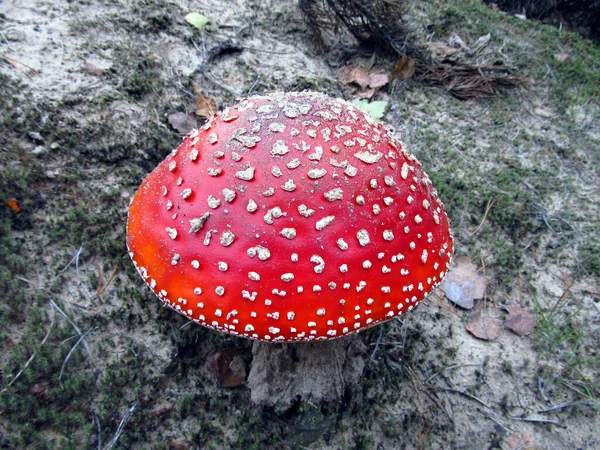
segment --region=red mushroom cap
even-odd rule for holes
[[[305,92],[261,96],[245,99],[214,117],[201,129],[189,133],[181,144],[145,179],[131,202],[128,221],[127,246],[136,268],[149,287],[167,305],[204,326],[235,335],[272,342],[322,340],[340,337],[398,316],[414,308],[445,277],[454,245],[442,203],[419,162],[379,123],[350,103],[321,94]]]

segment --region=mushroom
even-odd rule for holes
[[[381,124],[351,104],[316,92],[282,93],[246,98],[212,118],[201,129],[190,132],[179,145],[143,182],[130,204],[127,232],[127,249],[140,275],[161,301],[198,324],[237,336],[269,342],[328,340],[351,334],[399,316],[413,309],[439,284],[446,273],[454,246],[443,205],[421,165]]]

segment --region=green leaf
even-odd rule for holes
[[[366,100],[362,99],[352,100],[352,103],[363,111],[371,115],[375,120],[381,120],[385,113],[386,108],[389,102],[385,101],[375,101],[370,103]]]
[[[189,23],[196,28],[200,30],[202,30],[210,20],[207,17],[202,14],[196,12],[192,12],[192,13],[187,14],[185,18],[188,23]]]

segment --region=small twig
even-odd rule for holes
[[[27,68],[33,72],[33,74],[41,78],[43,76],[42,75],[30,66],[20,61],[16,60],[13,59],[6,56],[3,56],[6,62],[16,69],[19,69],[19,65],[23,66]],[[26,72],[25,74],[28,78],[32,78]]]
[[[72,354],[76,348],[83,340],[92,330],[88,330],[87,332],[81,335],[77,341],[73,346],[67,355],[63,363],[60,371],[58,380],[61,387],[62,389],[62,384],[61,380],[66,364],[70,358]]]
[[[492,407],[486,403],[482,400],[464,391],[459,390],[455,389],[442,387],[437,387],[440,389],[445,391],[457,393],[476,401],[482,405],[488,408]]]
[[[90,407],[90,412],[92,415],[93,423],[95,422],[97,430],[97,450],[101,450],[102,449],[101,442],[101,426],[100,421],[94,409]]]
[[[538,387],[540,391],[542,397],[544,401],[548,402],[550,401],[548,397],[546,395],[544,390],[543,381],[541,378],[538,378]]]
[[[501,423],[499,420],[495,418],[495,416],[490,413],[485,413],[485,414],[488,418],[494,422],[507,432],[510,432],[511,430]]]
[[[487,216],[491,208],[494,204],[496,200],[489,199],[484,214],[484,215],[479,225],[470,235],[471,236],[475,235],[476,233],[480,231],[484,224]]]
[[[112,282],[118,271],[119,267],[119,263],[117,263],[111,274],[105,284],[100,288],[98,290],[94,296],[94,298],[97,298],[101,296]]]
[[[49,297],[49,300],[52,306],[69,322],[78,335],[82,336],[82,333],[72,320],[67,316],[57,304],[53,301],[51,297]],[[87,352],[89,357],[93,360],[92,355],[88,345],[86,341],[84,339],[83,344]]]
[[[509,416],[511,419],[519,421],[537,423],[546,423],[553,424],[558,426],[562,426],[562,423],[559,421],[537,418],[522,418],[513,416]]]
[[[0,393],[4,393],[22,374],[23,372],[29,365],[33,360],[36,355],[36,352],[33,353],[23,366],[19,371],[8,384],[4,387]],[[44,345],[49,337],[51,331],[54,325],[54,313],[51,316],[51,323],[49,328],[45,336],[41,342],[40,346]]]
[[[83,246],[80,246],[76,253],[66,266],[60,271],[60,273],[64,273],[70,266],[71,264],[75,262],[78,263],[79,257],[83,249]]]
[[[115,445],[123,431],[124,428],[131,416],[137,405],[135,402],[128,410],[123,417],[117,429],[113,438],[107,446],[102,450],[109,450]]]
[[[375,356],[377,352],[382,339],[383,333],[383,327],[379,327],[380,329],[379,336],[377,342],[373,351],[369,359],[372,360]]]
[[[585,405],[592,405],[599,406],[600,404],[599,402],[591,401],[577,401],[573,402],[566,403],[559,405],[543,410],[538,410],[537,413],[544,414],[542,413],[547,413],[564,409],[572,406]]]

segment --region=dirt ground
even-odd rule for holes
[[[215,355],[233,351],[242,373],[252,365],[252,342],[203,329],[161,306],[136,273],[124,248],[128,203],[142,180],[181,140],[182,134],[171,127],[169,115],[186,112],[193,123],[196,92],[215,98],[220,110],[239,97],[274,91],[314,90],[353,100],[354,88],[339,81],[337,69],[360,53],[378,73],[391,73],[400,55],[360,49],[345,35],[326,52],[319,52],[295,1],[140,0],[82,1],[4,0],[0,8],[0,447],[36,449],[302,449],[600,449],[600,218],[600,111],[598,99],[600,52],[597,46],[573,34],[496,11],[478,2],[447,1],[411,2],[403,19],[410,26],[409,47],[430,51],[455,51],[474,62],[503,65],[526,82],[520,88],[500,91],[492,97],[458,100],[449,89],[428,84],[418,75],[388,82],[372,99],[388,102],[383,121],[424,165],[446,206],[454,232],[457,260],[473,262],[475,270],[461,274],[458,282],[484,284],[484,295],[469,309],[458,307],[439,290],[411,314],[360,334],[364,375],[337,400],[290,399],[289,408],[253,404],[249,386],[221,387],[213,371]],[[189,12],[201,12],[211,21],[202,31],[184,20]],[[527,318],[515,331],[513,309]],[[482,322],[487,339],[475,330]]]

